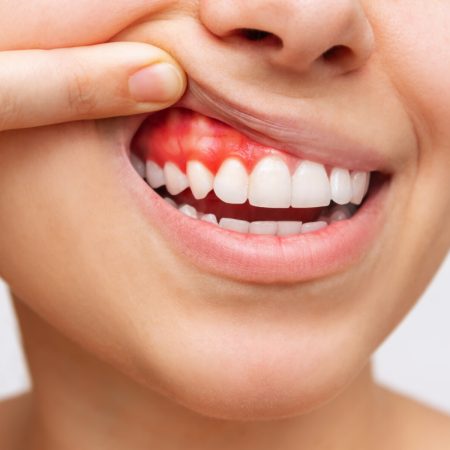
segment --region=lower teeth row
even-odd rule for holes
[[[228,218],[221,218],[219,221],[216,216],[210,213],[205,214],[197,211],[193,206],[186,204],[178,205],[174,200],[169,197],[165,197],[164,200],[187,216],[193,219],[198,219],[218,226],[224,229],[247,234],[281,236],[286,236],[310,233],[322,229],[335,222],[350,219],[356,210],[356,207],[349,205],[336,206],[331,209],[328,214],[320,217],[318,221],[305,223],[298,221],[262,221],[250,222],[243,220]]]

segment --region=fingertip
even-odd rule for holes
[[[168,62],[159,62],[139,70],[129,78],[129,91],[131,96],[136,102],[143,103],[172,103],[177,101],[183,93],[185,88],[185,77],[181,70],[173,64]]]

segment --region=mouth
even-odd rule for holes
[[[345,270],[362,258],[375,239],[381,223],[381,211],[390,177],[375,168],[367,171],[367,160],[359,165],[360,158],[349,158],[346,166],[335,166],[314,160],[307,154],[274,147],[256,141],[224,122],[185,108],[172,108],[150,116],[144,121],[131,142],[130,157],[131,164],[145,183],[145,196],[141,202],[149,213],[152,224],[156,225],[174,249],[200,268],[218,275],[249,282],[268,283],[305,281]]]

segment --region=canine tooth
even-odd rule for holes
[[[249,227],[249,231],[251,234],[268,235],[276,235],[277,233],[277,222],[271,221],[254,221],[256,222],[251,222]]]
[[[146,166],[146,165],[136,154],[132,153],[130,153],[130,160],[132,165],[136,171],[141,177],[141,178],[145,178]]]
[[[222,218],[219,223],[220,227],[225,229],[239,232],[244,233],[248,233],[249,229],[249,222],[246,221],[229,218]]]
[[[198,217],[196,209],[192,206],[187,204],[183,204],[179,209],[179,211],[187,216],[192,218],[197,219]]]
[[[149,160],[146,163],[146,178],[150,186],[155,189],[160,187],[165,184],[165,179],[163,169],[157,164],[153,161]]]
[[[278,224],[277,232],[278,236],[287,236],[299,234],[301,233],[302,223],[303,222],[291,221],[279,221]]]
[[[204,214],[201,218],[201,220],[217,225],[218,225],[218,221],[216,216],[213,214]]]
[[[336,203],[342,205],[349,203],[352,197],[352,184],[349,172],[347,169],[339,168],[333,168],[331,172],[330,178],[330,182],[332,195],[332,200]]]
[[[186,189],[189,185],[188,180],[186,176],[180,169],[177,165],[171,162],[167,162],[164,167],[164,174],[166,182],[166,186],[169,193],[173,195],[177,195]]]
[[[370,173],[366,172],[352,172],[351,176],[352,188],[352,196],[351,203],[359,205],[362,201],[364,197],[367,192],[370,180]]]
[[[302,228],[301,233],[304,234],[316,231],[326,227],[328,225],[327,222],[323,221],[317,221],[315,222],[311,222],[302,224]]]
[[[309,161],[302,161],[296,170],[292,178],[292,206],[296,208],[322,207],[330,205],[331,195],[330,183],[324,165]]]
[[[204,199],[213,188],[214,179],[214,175],[205,167],[205,165],[198,161],[189,161],[187,164],[187,175],[192,193],[195,199]]]
[[[175,208],[178,208],[178,206],[176,202],[172,199],[169,197],[164,197],[164,200],[168,203]]]
[[[278,157],[272,156],[264,157],[264,158],[256,164],[249,178],[249,189],[248,194],[249,202],[252,206],[271,208],[289,208],[291,203],[291,178],[289,169],[285,162]]]
[[[227,203],[234,204],[244,204],[247,200],[249,179],[246,169],[240,160],[233,158],[227,158],[222,164],[214,179],[214,191],[219,199]]]

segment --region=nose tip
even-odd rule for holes
[[[213,0],[201,0],[201,19],[205,27],[225,44],[234,47],[235,51],[250,51],[276,67],[304,73],[325,73],[342,74],[362,67],[370,57],[373,51],[374,41],[372,29],[359,0]]]

